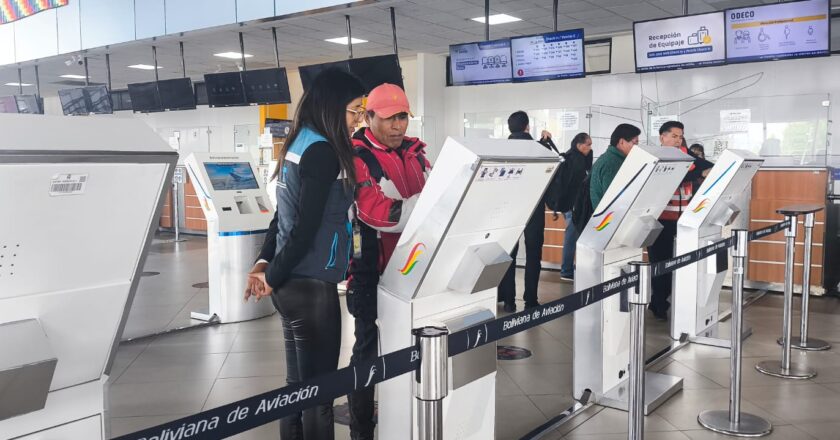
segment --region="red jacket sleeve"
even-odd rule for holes
[[[378,182],[371,176],[368,167],[361,158],[354,158],[356,173],[356,190],[355,197],[358,219],[375,229],[384,232],[401,232],[404,227],[417,200],[418,194],[407,199],[395,199],[387,197]]]

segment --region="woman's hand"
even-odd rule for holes
[[[256,273],[252,273],[248,275],[249,282],[248,280],[249,285],[253,283],[254,287],[255,286],[253,295],[259,300],[263,297],[270,296],[273,290],[273,288],[267,283],[264,272],[258,272]]]
[[[264,292],[265,284],[264,279],[264,273],[269,264],[265,262],[257,262],[248,274],[244,299],[246,303],[251,296],[255,297],[258,302],[263,296],[268,296]],[[262,280],[258,277],[251,276],[257,274],[263,274]],[[268,294],[272,291],[269,289]]]

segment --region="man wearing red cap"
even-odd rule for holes
[[[355,206],[359,239],[359,246],[352,259],[346,297],[348,309],[355,318],[355,340],[351,364],[378,357],[378,334],[375,322],[377,314],[377,287],[380,275],[389,261],[402,231],[424,185],[431,167],[424,154],[425,144],[418,139],[405,136],[411,114],[408,99],[400,86],[385,83],[375,88],[368,95],[365,119],[368,126],[357,131],[352,138],[355,150],[356,180]],[[374,387],[355,391],[349,397],[351,438],[355,440],[372,440],[374,436]]]

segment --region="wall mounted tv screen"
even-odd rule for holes
[[[537,35],[512,38],[511,43],[513,78],[513,82],[519,82],[575,78],[579,78],[585,76],[584,35],[583,28]]]
[[[128,84],[128,88],[132,110],[136,112],[146,113],[151,112],[158,112],[163,110],[160,96],[156,82],[148,82],[144,83],[138,83]]]
[[[225,73],[204,74],[209,106],[216,107],[239,106],[248,104],[246,97],[240,72],[229,72]]]
[[[167,110],[187,110],[196,108],[196,101],[192,82],[190,78],[178,78],[157,81],[158,91],[160,98],[161,108]]]
[[[291,97],[285,68],[270,68],[272,69],[251,70],[245,71],[242,76],[247,102],[253,104],[287,104],[291,102]]]
[[[725,10],[726,24],[726,57],[728,62],[732,63],[821,56],[828,56],[830,52],[830,5],[828,0],[807,0]]]
[[[456,86],[512,82],[511,55],[511,39],[501,39],[499,40],[460,44],[450,46],[450,68],[452,79],[452,84]]]
[[[308,89],[318,74],[330,68],[335,68],[356,75],[363,83],[368,92],[377,86],[387,82],[404,88],[402,73],[398,57],[393,54],[385,55],[361,58],[354,58],[347,60],[300,67],[299,70],[304,90]]]
[[[698,67],[724,64],[726,56],[726,49],[723,12],[709,13],[677,17],[659,20],[639,22],[634,23],[634,37],[636,69],[637,73]]]

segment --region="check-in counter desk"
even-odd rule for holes
[[[749,230],[755,230],[785,220],[776,210],[787,205],[802,203],[826,204],[828,175],[826,168],[762,168],[753,179],[751,200]],[[747,287],[766,288],[780,291],[784,280],[785,240],[782,232],[750,242],[747,278]],[[813,232],[812,265],[812,294],[824,294],[823,277],[824,248],[828,245],[825,234],[826,211],[816,213],[816,222]],[[796,237],[795,272],[794,284],[801,285],[802,273],[804,231],[803,218],[800,218]],[[794,292],[800,292],[798,286]]]
[[[192,181],[188,174],[184,172],[185,183],[181,184],[182,188],[182,198],[179,211],[181,232],[200,234],[205,234],[207,230],[207,221],[203,212]],[[159,224],[161,228],[168,229],[173,229],[172,218],[172,193],[170,192],[167,196],[165,203],[162,210]]]

